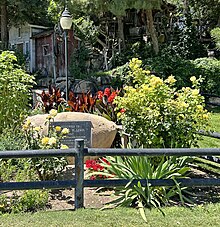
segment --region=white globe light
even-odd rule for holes
[[[65,9],[61,16],[60,20],[60,24],[63,30],[70,30],[72,25],[72,18],[67,8],[65,8]]]

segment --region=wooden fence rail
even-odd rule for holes
[[[0,152],[0,159],[45,157],[52,157],[75,156],[75,179],[71,180],[55,181],[20,182],[6,182],[0,183],[0,190],[18,190],[41,189],[52,189],[75,188],[75,209],[82,208],[84,205],[84,187],[105,187],[124,186],[128,184],[130,180],[128,179],[118,179],[96,180],[84,180],[84,157],[87,156],[201,156],[205,155],[209,156],[214,155],[220,155],[220,148],[197,148],[193,149],[189,148],[167,149],[120,149],[84,148],[84,140],[78,138],[75,142],[75,148],[64,150],[33,150],[11,151],[4,151]],[[214,178],[195,178],[191,179],[177,179],[177,182],[181,183],[182,186],[194,187],[213,186],[220,186],[220,179]],[[132,181],[131,185],[136,184],[139,180],[143,186],[144,186],[150,183],[153,186],[172,186],[176,183],[171,179],[137,179]]]

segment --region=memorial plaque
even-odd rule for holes
[[[62,143],[66,145],[70,148],[74,148],[75,146],[75,139],[84,139],[85,148],[86,147],[91,147],[91,140],[92,142],[91,135],[91,128],[92,126],[91,121],[55,121],[57,122],[52,122],[50,123],[54,126],[59,126],[63,129],[64,128],[68,128],[69,130],[69,132],[63,140],[62,138]]]

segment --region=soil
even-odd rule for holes
[[[74,197],[75,189],[64,189],[62,190],[53,190],[50,192],[50,196],[49,200],[48,209],[53,210],[75,210]],[[97,192],[97,188],[84,188],[84,208],[102,208],[106,204],[118,198],[114,195],[114,190],[104,190],[100,193]],[[207,202],[220,202],[220,187],[205,187],[203,188],[197,188],[189,189],[191,193],[195,195],[191,197],[195,204],[199,204]],[[60,177],[59,180],[69,180],[74,178],[74,166],[70,165],[67,168]],[[191,166],[193,169],[191,176],[198,178],[202,178],[217,177],[197,169],[196,169]],[[11,191],[6,193],[7,196],[13,196]],[[87,174],[88,174],[85,170],[85,178],[88,179]],[[178,201],[176,204],[178,205]]]
[[[73,210],[74,208],[74,189],[67,189],[63,190],[53,190],[51,193],[49,202],[50,208],[50,209],[55,210]],[[107,203],[111,201],[116,197],[114,196],[112,191],[106,191],[100,194],[96,193],[96,189],[90,188],[85,188],[84,191],[84,207],[87,208],[101,208]]]
[[[106,190],[99,193],[97,192],[97,188],[84,188],[84,208],[101,208],[107,203],[112,201],[117,198],[114,194],[114,191],[110,190]],[[70,210],[74,209],[74,189],[67,189],[63,190],[53,190],[51,193],[49,202],[50,206],[50,209],[55,210]],[[195,195],[191,197],[195,204],[199,204],[207,202],[220,202],[220,187],[205,187],[203,188],[198,188],[188,189]],[[194,168],[191,165],[192,171],[191,176],[198,178],[204,178],[215,177],[215,176]],[[61,179],[73,179],[74,167],[72,166],[68,166],[67,170],[64,173]],[[85,178],[87,177],[87,173],[85,170]]]
[[[75,189],[66,189],[62,190],[52,190],[50,194],[49,205],[50,209],[55,210],[70,210],[74,209],[75,205],[74,204],[74,199]],[[107,203],[117,198],[114,194],[113,190],[105,190],[100,193],[97,192],[97,188],[84,188],[84,207],[87,208],[101,208]],[[74,175],[73,176],[74,171],[74,167],[75,166],[69,165],[66,170],[62,176],[60,176],[60,180],[66,180],[73,179]],[[87,178],[87,171],[85,171],[85,178]]]

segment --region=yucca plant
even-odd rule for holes
[[[145,213],[143,208],[157,208],[161,211],[161,206],[166,205],[174,201],[173,199],[179,196],[181,202],[184,204],[184,201],[191,202],[189,199],[182,194],[183,187],[177,183],[176,179],[181,178],[186,178],[190,168],[186,165],[190,158],[186,157],[162,157],[160,163],[154,164],[153,157],[139,156],[134,156],[130,157],[106,157],[107,162],[111,164],[110,165],[105,162],[102,162],[102,166],[104,167],[104,171],[102,171],[102,175],[109,177],[113,179],[130,179],[130,182],[126,186],[122,187],[115,187],[115,193],[118,197],[117,199],[108,204],[104,208],[115,206],[134,206],[138,208],[144,220],[147,221]],[[170,187],[164,186],[151,186],[150,182],[147,186],[142,186],[139,180],[137,184],[133,185],[132,182],[135,179],[146,179],[147,181],[150,179],[172,179],[175,183],[175,185]],[[93,173],[93,175],[100,174],[99,172]]]

